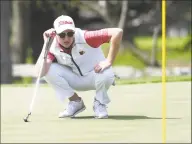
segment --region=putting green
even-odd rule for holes
[[[64,119],[60,119],[57,117],[59,112],[63,110],[67,103],[67,99],[64,103],[60,103],[56,98],[53,89],[49,87],[41,87],[39,90],[38,95],[35,101],[33,112],[29,119],[30,123],[26,123],[22,120],[27,115],[33,92],[34,87],[1,87],[1,143],[46,143],[89,142],[114,142],[118,143],[125,142],[129,143],[140,142],[157,142],[162,143],[162,87],[161,83],[156,83],[154,84],[120,85],[110,87],[109,93],[112,102],[108,105],[109,119],[94,119],[92,107],[94,91],[80,92],[78,94],[83,97],[84,102],[87,108],[84,112],[80,113],[76,118],[72,119],[68,118]],[[167,95],[166,98],[167,103],[166,134],[166,142],[178,142],[182,143],[187,142],[191,142],[191,87],[190,82],[172,82],[166,84]]]

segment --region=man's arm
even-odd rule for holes
[[[43,65],[43,67],[40,77],[41,77],[45,76],[49,69],[51,65],[53,60],[54,60],[54,56],[49,52],[46,59],[44,61],[45,46],[47,44],[44,44],[43,48],[39,57],[36,63],[35,68],[36,72],[36,76],[38,76],[39,75],[41,66]]]
[[[50,37],[54,38],[55,36],[55,30],[52,28],[48,30],[43,33],[44,44],[40,55],[36,63],[35,68],[36,72],[36,76],[38,76],[39,75],[41,66],[43,65],[43,67],[40,77],[43,77],[48,71],[55,57],[52,53],[48,52],[47,58],[44,61],[44,57],[46,46],[46,41],[48,37]]]
[[[104,29],[92,31],[86,31],[84,36],[86,41],[91,47],[96,48],[105,43],[109,43],[110,41],[110,49],[107,58],[111,64],[112,63],[113,63],[119,49],[122,38],[123,32],[123,30],[119,28],[106,28]]]
[[[109,43],[110,41],[110,47],[108,55],[106,60],[101,62],[95,66],[95,72],[99,72],[112,65],[114,61],[119,50],[120,44],[122,39],[123,31],[122,29],[118,28],[105,28],[107,29],[103,29],[94,31],[86,31],[84,36],[86,41],[91,47],[96,48],[105,43]]]
[[[123,30],[119,28],[108,28],[108,35],[111,36],[110,43],[110,48],[108,54],[107,59],[111,65],[112,65],[115,59],[120,47],[120,45],[122,38],[123,34]]]

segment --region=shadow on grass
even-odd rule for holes
[[[115,120],[134,120],[149,119],[163,119],[160,117],[151,117],[139,115],[112,115],[108,117],[108,119]],[[96,119],[92,116],[76,116],[78,117],[74,117],[73,119]],[[180,118],[165,118],[168,119],[182,119]]]

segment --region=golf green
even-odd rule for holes
[[[1,143],[57,143],[78,142],[76,143],[85,142],[97,142],[120,143],[124,142],[128,143],[141,142],[146,143],[148,142],[161,143],[163,137],[162,126],[163,122],[162,115],[162,83],[153,83],[151,84],[123,85],[112,86],[109,90],[109,94],[111,99],[111,103],[108,106],[109,119],[94,119],[92,105],[93,103],[94,91],[80,92],[78,93],[83,99],[87,109],[72,119],[68,118],[59,119],[58,116],[59,112],[64,110],[68,100],[62,103],[57,99],[53,90],[51,87],[40,87],[37,97],[36,97],[33,109],[32,114],[29,118],[30,122],[26,123],[22,119],[27,116],[30,104],[32,99],[34,87],[20,87],[8,86],[10,87],[2,86],[1,89]],[[173,82],[169,83],[166,83],[166,142],[178,142],[182,143],[187,142],[191,142],[191,82]]]

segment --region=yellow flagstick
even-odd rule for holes
[[[166,143],[166,0],[162,0],[162,118],[163,116],[162,121],[162,137],[163,143]]]

